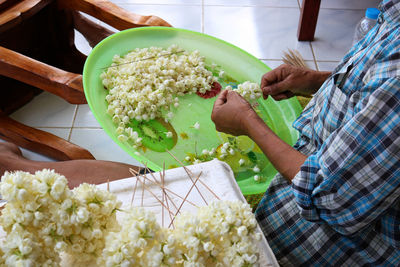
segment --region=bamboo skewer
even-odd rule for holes
[[[162,188],[161,185],[151,180],[145,176],[143,177],[146,179],[150,182],[159,186],[160,186],[160,188],[164,189],[170,193],[176,196],[181,199],[185,199],[184,198],[171,190],[166,187]],[[188,200],[186,200],[188,203],[197,208],[198,208],[198,206],[192,202]],[[173,205],[174,205],[175,209],[179,209],[178,208],[174,203],[171,198],[169,198]],[[167,195],[168,197],[168,194]]]
[[[167,203],[167,208],[170,209],[168,201],[168,194],[166,193],[165,186],[165,162],[163,166],[163,171],[162,176],[160,172],[160,177],[162,182],[162,186],[163,194],[165,194],[166,198],[165,196],[166,205]],[[174,220],[173,219],[170,213],[169,212],[170,221]],[[173,204],[172,200],[171,201]],[[175,207],[176,209],[176,206]]]
[[[191,175],[190,176],[190,172],[182,162],[178,159],[168,150],[166,150],[175,160],[179,162],[184,169],[187,174],[192,182],[195,186],[198,192],[205,203],[207,206],[208,204],[204,197],[201,193],[201,192],[195,184]]]
[[[298,50],[296,50],[288,49],[288,52],[284,52],[284,55],[282,59],[285,64],[287,64],[304,68],[308,68],[308,67],[305,61]]]
[[[154,182],[147,178],[150,182],[152,182],[156,184],[162,188],[164,190],[168,191],[173,194],[177,196],[178,197],[183,199],[183,197],[182,197],[170,190],[164,186],[163,188],[158,181],[157,180],[157,179],[151,171],[147,168],[147,169],[152,177],[153,177],[154,181]],[[165,196],[167,196],[176,209],[177,209],[176,205],[175,204],[168,194]],[[191,203],[193,205],[196,207],[197,207],[197,206]],[[165,176],[165,171],[164,173],[164,178]]]
[[[187,169],[181,161],[177,158],[168,150],[166,150],[179,164],[180,162],[180,165],[184,168],[186,172],[190,172],[191,171]],[[219,201],[220,199],[220,198],[201,180],[199,181],[212,195],[213,193],[214,197],[218,199]],[[208,205],[206,201],[205,201],[207,205]]]
[[[151,194],[165,209],[172,214],[174,214],[173,212],[168,209],[167,208],[161,200],[148,188],[147,187],[144,183],[145,179],[141,180],[140,177],[144,177],[142,175],[138,175],[137,177],[136,175],[136,179],[142,184],[143,188]]]
[[[131,207],[132,207],[134,199],[134,197],[135,195],[138,182],[137,178],[136,181],[136,182],[134,187],[132,196],[131,201]],[[138,174],[138,172],[131,168],[129,168],[129,170],[134,176],[135,178]]]
[[[203,172],[200,172],[193,184],[186,195],[175,215],[173,219],[168,227],[168,228],[173,224],[174,220],[176,217],[178,213],[182,207],[190,193],[195,186],[200,177],[202,173]]]

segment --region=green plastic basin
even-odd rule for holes
[[[145,27],[122,31],[106,38],[95,47],[88,57],[84,66],[83,77],[84,91],[90,108],[99,123],[107,134],[127,153],[153,170],[158,171],[162,170],[164,163],[167,169],[181,166],[178,162],[166,152],[157,152],[147,149],[144,153],[141,149],[140,155],[135,154],[136,150],[127,142],[122,142],[117,139],[116,126],[107,112],[107,103],[105,99],[107,93],[102,84],[100,77],[101,72],[111,64],[114,55],[124,55],[136,48],[155,46],[167,48],[174,43],[188,51],[199,50],[200,54],[206,58],[206,64],[214,63],[221,67],[227,75],[233,78],[239,83],[246,81],[260,82],[262,75],[270,70],[263,62],[241,49],[224,41],[208,35],[183,29],[163,27]],[[210,118],[213,105],[216,98],[204,99],[196,95],[187,95],[180,97],[180,104],[175,112],[175,116],[170,122],[178,136],[177,145],[170,151],[183,162],[188,153],[200,153],[204,149],[210,149],[219,145],[224,141],[216,130],[214,125]],[[298,139],[298,133],[290,126],[301,111],[301,107],[296,98],[277,102],[269,98],[267,100],[259,99],[259,113],[273,131],[284,140],[291,145]],[[264,192],[268,186],[276,171],[270,163],[265,159],[263,167],[261,171],[262,181],[258,182],[254,181],[254,173],[249,171],[234,173],[238,183],[244,195]],[[191,128],[196,122],[200,122],[200,130]],[[224,88],[226,83],[220,81]]]

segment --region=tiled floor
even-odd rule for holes
[[[311,68],[322,70],[331,70],[351,46],[352,38],[355,26],[363,15],[366,7],[377,7],[379,0],[322,0],[315,38],[314,42],[298,42],[296,37],[301,1],[293,0],[125,0],[114,0],[113,2],[130,11],[141,14],[153,14],[163,18],[175,27],[188,29],[205,33],[227,41],[251,53],[263,61],[272,68],[279,66],[283,52],[290,48],[299,50]],[[13,118],[23,123],[52,133],[66,139],[87,149],[98,159],[118,161],[133,164],[139,164],[114,143],[101,128],[93,116],[87,105],[72,105],[57,97],[48,93],[42,93],[27,105],[13,114]],[[77,34],[76,41],[78,48],[86,54],[90,52],[90,48],[81,35]],[[37,154],[24,150],[25,156],[35,160],[52,160]]]

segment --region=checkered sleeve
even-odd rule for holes
[[[328,223],[333,229],[342,234],[349,235],[355,233],[384,214],[393,203],[400,198],[400,127],[400,81],[398,77],[388,79],[384,82],[380,81],[380,86],[360,102],[359,111],[348,121],[330,135],[318,150],[307,158],[300,171],[292,181],[293,192],[303,218],[309,221]],[[373,84],[367,85],[373,88]]]

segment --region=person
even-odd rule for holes
[[[294,147],[288,145],[272,132],[244,99],[234,92],[226,90],[221,93],[215,103],[212,115],[217,130],[236,135],[247,135],[255,141],[279,172],[268,188],[256,211],[256,217],[277,259],[282,266],[398,266],[400,262],[400,178],[400,72],[400,0],[383,0],[380,5],[381,14],[376,25],[365,38],[352,48],[332,73],[321,72],[284,65],[263,75],[261,82],[264,98],[270,97],[281,100],[297,95],[314,94],[313,98],[293,125],[299,132],[299,138]],[[51,168],[69,178],[72,185],[84,182],[98,183],[131,176],[127,169],[134,167],[125,164],[92,160],[56,162],[36,162],[24,159],[15,145],[0,142],[0,172],[15,170],[35,171],[44,168]]]
[[[400,46],[400,0],[383,0],[379,6],[381,12],[376,26],[357,44],[347,54],[332,73],[321,72],[284,65],[267,73],[262,77],[261,86],[264,98],[271,97],[279,101],[297,95],[314,95],[293,126],[299,133],[299,139],[293,148],[282,141],[257,115],[249,104],[234,91],[223,91],[215,102],[212,115],[217,130],[236,135],[246,135],[255,141],[279,172],[271,183],[256,210],[256,217],[279,263],[283,266],[400,266]]]

